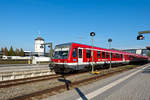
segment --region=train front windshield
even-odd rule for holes
[[[68,58],[69,48],[55,48],[54,53],[54,57],[52,58],[57,59],[67,59]]]

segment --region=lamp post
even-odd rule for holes
[[[109,47],[109,51],[111,49],[111,45],[112,39],[110,38],[108,39]],[[111,57],[112,59],[111,50],[110,53],[110,67],[109,67],[111,70]]]
[[[94,70],[93,58],[94,54],[93,56],[93,52],[94,40],[95,32],[91,32],[90,35],[92,38],[92,72],[93,74]]]

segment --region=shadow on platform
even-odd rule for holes
[[[142,73],[149,74],[150,74],[150,68],[147,68],[143,70]]]
[[[70,88],[69,88],[71,84],[71,81],[66,79],[64,75],[63,73],[61,77],[62,77],[62,79],[58,79],[58,81],[63,82],[65,83],[67,91],[68,90],[70,90]]]
[[[75,88],[75,89],[82,99],[83,100],[88,100],[85,95],[81,92],[79,88]]]

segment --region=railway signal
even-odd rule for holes
[[[111,43],[112,41],[111,37],[110,39],[109,37],[108,42]]]
[[[111,49],[111,45],[112,39],[110,38],[108,39],[109,47],[109,51]],[[112,56],[111,58],[112,54],[111,56],[111,50],[110,52],[110,67],[109,67],[111,70],[111,60]]]
[[[150,30],[146,31],[142,31],[138,32],[137,40],[143,40],[144,38],[145,37],[141,34],[149,34],[150,32]]]
[[[47,44],[50,49],[49,53],[50,51],[49,55],[50,53],[50,57],[52,60],[53,53],[52,42],[48,43],[41,44],[40,48],[45,48],[45,44],[46,46]]]
[[[90,36],[95,36],[95,34],[96,33],[92,32],[91,31]]]
[[[144,38],[144,36],[142,35],[138,35],[137,38],[137,40],[143,40]]]
[[[91,32],[90,35],[92,38],[92,73],[94,73],[94,69],[93,58],[94,54],[93,56],[93,52],[94,40],[95,32]]]
[[[137,40],[143,40],[144,38],[145,37],[141,34],[149,34],[150,32],[150,30],[146,31],[141,31],[137,33],[140,35],[137,36]],[[150,50],[150,46],[145,47],[149,50]]]

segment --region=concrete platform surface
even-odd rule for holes
[[[0,64],[0,73],[3,72],[12,72],[17,71],[30,70],[34,70],[38,69],[36,70],[41,69],[46,69],[44,70],[48,69],[47,70],[49,69],[49,65],[48,64],[46,65],[37,65],[39,64],[35,65],[21,64]]]
[[[51,96],[47,98],[43,99],[44,100],[150,100],[150,64],[148,64],[138,68],[127,71],[120,74],[115,75],[111,77],[100,80],[93,83],[85,86],[77,87],[75,89],[61,93],[57,95]]]

